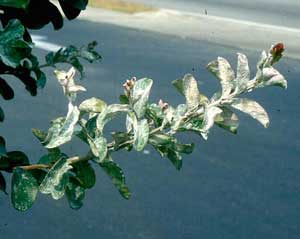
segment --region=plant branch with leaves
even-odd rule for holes
[[[274,45],[269,51],[263,51],[257,65],[257,71],[254,78],[250,80],[250,71],[247,58],[244,54],[238,53],[236,74],[227,60],[221,57],[207,65],[207,69],[220,81],[221,89],[210,98],[199,92],[196,79],[190,74],[185,75],[182,79],[173,81],[173,86],[185,97],[185,102],[175,107],[162,100],[157,103],[149,103],[149,97],[153,80],[146,78],[140,79],[132,78],[124,83],[124,94],[120,96],[120,102],[116,104],[107,104],[101,99],[93,97],[78,103],[76,97],[79,92],[86,91],[84,87],[75,83],[75,75],[76,71],[73,67],[68,71],[55,70],[56,77],[63,90],[68,102],[68,111],[65,117],[60,117],[52,121],[47,133],[37,129],[31,130],[48,152],[46,155],[42,156],[37,164],[18,166],[12,168],[9,161],[5,162],[6,149],[4,138],[1,142],[1,170],[13,170],[11,197],[13,206],[18,210],[25,211],[33,205],[38,192],[51,195],[53,199],[59,199],[66,195],[71,208],[77,209],[82,206],[86,190],[94,186],[96,181],[94,169],[90,163],[96,164],[106,172],[122,196],[127,199],[130,197],[130,192],[126,184],[123,171],[113,159],[113,153],[123,149],[128,151],[135,150],[141,152],[149,144],[162,156],[166,158],[179,170],[182,166],[182,154],[189,154],[193,152],[194,144],[182,144],[176,137],[176,133],[184,131],[196,133],[206,141],[211,128],[215,125],[236,134],[239,122],[234,110],[238,110],[247,114],[258,121],[266,128],[269,124],[269,117],[263,107],[255,101],[247,98],[243,98],[243,94],[267,86],[279,86],[283,88],[288,87],[285,78],[272,66],[281,58],[284,48],[282,43]],[[71,141],[75,136],[90,148],[86,155],[70,157],[63,153],[59,147]],[[112,140],[110,143],[104,131],[106,124],[120,115],[126,115],[126,121],[123,127],[127,130],[111,132]],[[56,58],[52,54],[51,59]]]

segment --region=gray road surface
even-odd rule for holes
[[[295,28],[299,29],[300,17],[300,2],[297,0],[251,0],[253,1],[245,0],[129,0],[135,2],[139,2],[159,7],[174,9],[203,14],[206,12],[210,15],[218,16],[264,23],[275,25],[278,25]]]
[[[264,129],[255,121],[241,114],[241,125],[238,135],[231,135],[217,128],[212,131],[207,142],[194,135],[182,138],[184,142],[196,142],[195,154],[185,157],[182,171],[177,172],[167,160],[162,159],[150,149],[150,154],[126,153],[118,153],[113,157],[123,168],[126,174],[128,184],[134,194],[129,202],[121,198],[109,180],[99,168],[95,167],[98,175],[96,187],[86,193],[85,206],[77,212],[69,209],[65,200],[54,201],[43,195],[39,195],[37,202],[29,212],[20,213],[11,208],[7,197],[0,194],[0,239],[51,239],[56,238],[73,239],[92,238],[115,239],[196,239],[200,238],[209,239],[298,239],[300,232],[299,222],[300,214],[300,163],[299,159],[300,139],[299,119],[300,115],[299,101],[300,101],[299,61],[286,58],[278,66],[290,83],[287,91],[271,88],[258,91],[248,96],[257,100],[268,110],[271,120],[270,129]],[[96,38],[100,44],[100,49],[104,58],[103,63],[87,67],[87,78],[83,83],[89,91],[81,97],[97,96],[111,103],[116,102],[118,95],[122,92],[121,85],[124,80],[134,75],[138,77],[151,77],[155,80],[151,99],[156,101],[161,97],[175,105],[184,100],[171,86],[171,81],[191,71],[199,81],[201,91],[210,95],[219,88],[217,81],[205,71],[205,65],[219,55],[228,58],[234,66],[236,59],[236,49],[214,44],[161,35],[104,24],[77,21],[76,23],[66,24],[64,31],[55,33],[48,29],[38,33],[48,37],[49,41],[59,44],[71,43],[79,45]],[[27,152],[32,161],[36,161],[44,152],[30,132],[31,127],[46,129],[50,120],[66,113],[66,101],[55,79],[51,76],[46,87],[36,98],[30,97],[16,80],[17,91],[15,100],[2,105],[6,112],[6,121],[1,127],[1,134],[6,136],[8,149],[19,149]],[[76,143],[65,147],[68,153],[83,152],[87,149]],[[253,69],[260,52],[246,51]],[[116,128],[121,127],[117,122],[110,126]],[[45,51],[37,51],[42,56]]]

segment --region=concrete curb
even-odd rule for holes
[[[300,41],[300,30],[298,29],[258,23],[254,22],[237,20],[228,18],[184,12],[166,9],[161,9],[155,12],[149,12],[132,14],[128,14],[88,7],[87,10],[82,12],[79,19],[102,23],[112,24],[135,29],[151,31],[189,39],[208,41],[219,44],[245,49],[255,50],[266,49],[272,44],[279,42],[283,42],[286,46],[287,50],[284,55],[293,58],[300,59],[300,49],[298,45]]]

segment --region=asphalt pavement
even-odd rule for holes
[[[194,154],[184,157],[184,165],[180,172],[176,171],[169,161],[162,158],[149,147],[149,154],[120,152],[112,156],[124,169],[128,183],[133,195],[129,201],[122,199],[107,177],[96,165],[97,183],[93,189],[87,192],[83,208],[77,211],[69,209],[66,200],[55,201],[43,195],[39,195],[36,203],[30,211],[23,213],[15,211],[10,205],[8,196],[0,195],[0,231],[1,239],[49,238],[79,239],[83,238],[132,239],[194,239],[198,238],[211,239],[267,239],[298,239],[300,232],[299,220],[300,216],[300,163],[299,158],[300,138],[299,119],[300,115],[299,100],[300,101],[299,60],[284,58],[277,66],[286,77],[289,85],[287,90],[276,88],[261,89],[246,96],[255,99],[265,107],[271,117],[271,126],[265,130],[255,121],[240,113],[241,125],[237,135],[232,135],[217,128],[213,129],[207,142],[194,135],[182,136],[182,141],[197,143]],[[244,50],[213,43],[121,27],[115,25],[78,20],[66,24],[62,32],[53,32],[50,27],[38,32],[53,44],[62,45],[69,43],[80,45],[95,39],[99,42],[99,49],[103,56],[103,63],[87,66],[86,73],[87,78],[81,83],[88,89],[87,93],[82,94],[81,99],[93,96],[101,98],[110,103],[116,102],[122,90],[121,84],[131,76],[144,77],[151,77],[154,81],[151,100],[157,101],[160,97],[174,105],[181,103],[184,99],[171,87],[171,81],[181,77],[186,73],[193,73],[199,82],[200,90],[211,96],[219,87],[218,82],[205,69],[206,64],[218,56],[224,56],[235,66],[237,51],[247,53],[252,70],[260,54],[258,50]],[[24,150],[34,162],[45,152],[31,134],[30,129],[34,127],[45,129],[49,126],[49,121],[55,117],[66,115],[67,103],[57,82],[49,68],[49,77],[46,88],[36,97],[30,97],[16,80],[15,85],[17,90],[15,100],[1,105],[6,113],[6,120],[1,127],[1,134],[6,136],[8,150]],[[82,153],[87,149],[78,142],[64,147],[68,154]],[[118,121],[110,125],[111,130],[122,127]],[[37,49],[37,53],[42,57],[47,52]]]
[[[235,19],[245,20],[249,21],[289,27],[295,28],[299,28],[300,17],[299,13],[300,9],[300,2],[297,0],[225,0],[156,0],[129,0],[129,1],[142,3],[161,8],[166,8],[189,12],[192,12],[200,14],[205,14]]]

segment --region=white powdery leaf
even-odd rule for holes
[[[237,99],[233,99],[231,104],[230,105],[234,108],[239,110],[250,115],[252,117],[257,120],[266,128],[269,126],[269,117],[267,113],[261,105],[255,101],[249,99],[243,98],[244,99],[239,99],[235,98]]]
[[[68,182],[68,177],[67,173],[72,167],[69,162],[67,158],[62,158],[58,160],[48,172],[44,179],[43,180],[39,188],[41,193],[46,194],[51,194],[52,198],[56,200],[57,200],[63,197],[65,192],[65,188]]]
[[[78,85],[70,85],[69,87],[68,85],[67,91],[70,93],[75,93],[81,91],[87,91],[86,88],[82,87],[84,86]]]
[[[105,108],[106,107],[106,103],[100,99],[93,97],[91,98],[86,100],[82,102],[79,106],[79,110],[82,111],[94,113],[98,113],[102,112]]]
[[[134,125],[134,145],[133,143],[134,148],[138,151],[142,151],[147,144],[149,136],[149,127],[148,123],[146,119],[142,119],[144,120],[139,121],[135,124]]]
[[[279,86],[285,89],[287,88],[287,82],[284,77],[284,76],[279,73],[275,68],[271,67],[267,67],[262,70],[262,81],[263,81],[259,86],[259,87],[270,86]]]
[[[232,89],[234,89],[234,81],[235,77],[234,72],[231,67],[228,61],[225,59],[219,56],[217,60],[212,62],[207,65],[207,69],[214,75],[219,79],[222,87],[222,96],[224,97],[228,96],[231,92]]]
[[[250,78],[250,71],[247,57],[244,54],[238,53],[237,74],[236,81],[236,86],[238,89],[238,91],[242,91],[243,90],[247,87],[247,83],[249,82]]]
[[[196,79],[190,74],[188,74],[184,76],[183,81],[183,89],[187,104],[189,108],[194,108],[198,106],[199,104],[199,100],[200,96]]]
[[[71,140],[76,124],[78,121],[80,112],[77,107],[78,106],[74,106],[70,103],[69,102],[68,108],[69,108],[67,116],[61,128],[60,128],[55,132],[56,133],[51,135],[51,138],[49,142],[45,147],[48,148],[54,148],[59,146]]]
[[[140,118],[144,115],[150,92],[153,82],[153,80],[147,78],[143,78],[135,82],[134,86],[131,93],[132,97],[133,108],[136,113],[138,118]]]
[[[88,139],[89,144],[92,152],[96,157],[95,161],[99,163],[100,163],[104,160],[106,156],[108,151],[107,146],[107,142],[105,138],[101,136],[98,137],[92,140],[90,139]]]
[[[215,119],[218,114],[222,113],[222,109],[218,108],[220,107],[212,106],[208,106],[205,111],[204,115],[203,124],[202,122],[201,134],[204,139],[207,140],[209,131],[212,126],[214,125]]]

